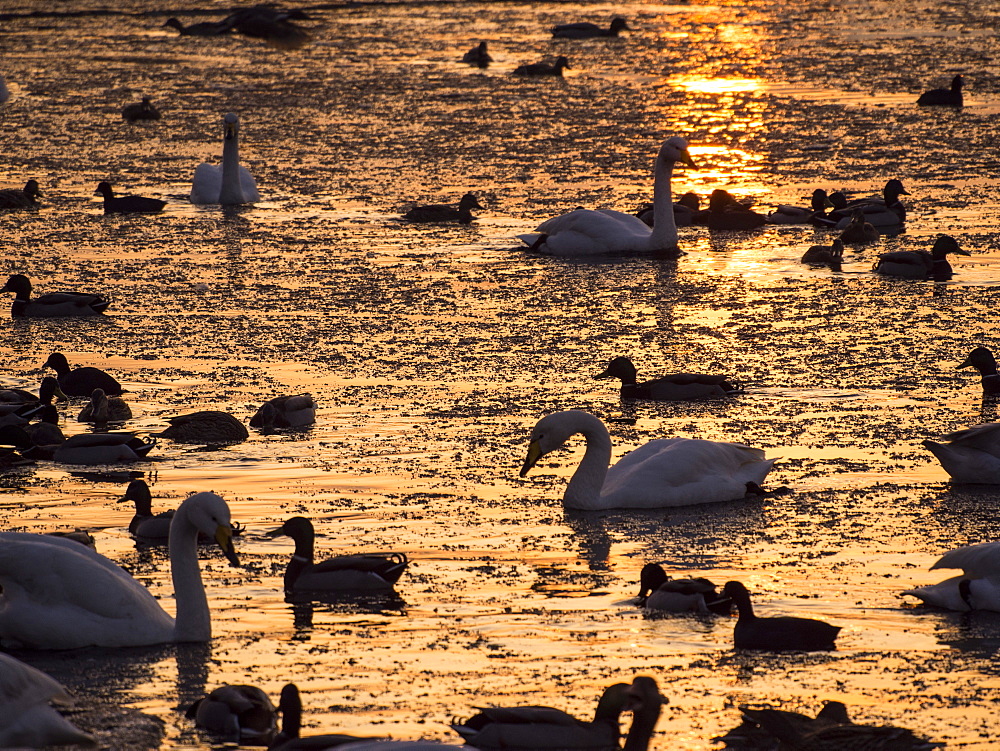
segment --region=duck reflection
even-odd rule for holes
[[[403,598],[393,591],[373,592],[307,593],[289,593],[285,599],[293,616],[294,640],[307,641],[311,638],[316,613],[341,615],[374,615],[390,617],[404,617],[407,613],[407,604]]]

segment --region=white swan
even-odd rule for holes
[[[113,562],[74,541],[26,533],[0,533],[0,644],[35,649],[70,649],[88,646],[138,646],[177,642],[205,642],[211,638],[210,612],[197,560],[197,540],[199,531],[215,539],[233,566],[239,564],[233,547],[229,508],[222,498],[212,493],[199,493],[182,502],[171,523],[169,547],[177,617],[167,614],[146,587]]]
[[[933,453],[954,481],[962,483],[1000,484],[1000,423],[993,422],[980,425],[943,436],[949,443],[941,443],[925,439],[921,444]]]
[[[259,201],[260,197],[254,178],[246,168],[239,164],[239,118],[233,113],[227,113],[224,118],[224,142],[221,166],[207,163],[200,164],[195,171],[190,199],[192,203],[205,204],[238,205]]]
[[[96,745],[94,738],[78,729],[51,706],[50,702],[64,703],[70,700],[65,688],[49,675],[8,655],[0,653],[0,748],[37,748],[60,745]]]
[[[919,598],[926,604],[958,611],[985,610],[1000,612],[1000,542],[988,542],[956,549],[948,552],[933,565],[930,569],[963,569],[963,574],[933,585],[915,588],[901,593]]]
[[[661,146],[654,168],[654,220],[652,229],[635,216],[615,211],[578,209],[543,222],[534,233],[519,235],[520,239],[533,249],[545,253],[564,256],[601,254],[620,252],[650,252],[676,250],[678,239],[671,195],[671,180],[674,164],[679,161],[694,169],[695,166],[688,152],[688,143],[682,138],[673,136]]]
[[[740,444],[696,439],[674,438],[653,440],[634,450],[609,469],[611,442],[607,429],[599,418],[583,411],[569,410],[542,417],[533,429],[527,457],[521,471],[522,478],[546,454],[560,447],[574,434],[582,433],[586,440],[586,452],[568,485],[563,498],[565,507],[588,510],[618,508],[659,508],[736,500],[746,496],[748,483],[761,484],[775,461],[764,459],[764,451]]]

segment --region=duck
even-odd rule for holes
[[[153,514],[152,509],[152,498],[150,489],[146,481],[142,479],[137,479],[130,482],[120,501],[131,501],[135,507],[135,513],[129,524],[129,533],[134,537],[139,538],[146,543],[167,543],[169,536],[171,523],[176,510],[169,510]],[[242,533],[243,528],[239,523],[231,521],[232,536],[236,537]],[[201,534],[198,539],[203,542],[211,542],[209,538],[202,539]]]
[[[24,189],[6,189],[0,190],[0,209],[33,209],[39,206],[37,199],[41,194],[37,180],[29,179],[26,183]]]
[[[62,444],[66,439],[58,425],[59,414],[54,404],[49,403],[43,405],[40,413],[38,413],[39,421],[22,427],[34,446],[57,446]]]
[[[161,120],[161,114],[157,108],[152,104],[150,97],[143,97],[141,102],[128,104],[122,110],[121,114],[123,119],[129,122],[134,122],[142,120]]]
[[[240,205],[259,201],[260,197],[255,180],[248,170],[239,163],[239,119],[235,113],[228,113],[223,117],[224,129],[222,165],[203,163],[196,168],[189,200],[196,204]]]
[[[312,425],[315,421],[317,404],[309,393],[290,396],[282,396],[276,397],[264,403],[251,418],[249,423],[250,427],[270,430],[288,428],[297,428]]]
[[[120,384],[112,376],[97,368],[87,366],[71,369],[64,354],[56,352],[49,356],[42,367],[49,367],[56,371],[56,379],[61,390],[67,397],[82,396],[90,396],[96,388],[101,388],[108,396],[120,396],[124,391]]]
[[[7,654],[0,653],[0,748],[37,748],[68,745],[92,747],[98,745],[94,737],[80,730],[55,709],[52,705],[70,704],[73,700],[66,689],[51,676]]]
[[[285,521],[282,526],[268,533],[270,537],[289,536],[295,541],[295,551],[284,573],[284,587],[286,592],[323,592],[351,590],[384,590],[393,588],[409,564],[406,556],[399,553],[342,555],[316,563],[314,561],[314,542],[315,534],[312,522],[305,517],[292,517]]]
[[[739,612],[739,617],[734,629],[734,641],[736,649],[750,649],[770,651],[825,651],[835,649],[835,640],[841,628],[816,619],[786,616],[776,617],[757,617],[754,613],[748,590],[740,581],[730,581],[725,584],[722,594],[732,600]]]
[[[844,244],[869,244],[875,242],[879,239],[880,235],[879,231],[871,224],[866,221],[864,213],[860,208],[853,211],[851,222],[844,228],[838,239]]]
[[[759,487],[775,461],[765,459],[764,451],[740,444],[697,439],[675,438],[653,440],[628,453],[609,469],[612,442],[604,423],[592,414],[577,410],[569,410],[548,415],[539,420],[532,431],[527,457],[519,475],[524,478],[541,457],[559,448],[574,434],[582,433],[586,440],[586,451],[563,496],[564,507],[586,510],[620,508],[661,508],[730,501],[745,498],[749,483]]]
[[[947,259],[947,254],[970,256],[969,252],[959,247],[957,242],[953,237],[946,235],[939,235],[930,251],[918,250],[898,251],[882,254],[878,258],[873,269],[877,274],[915,279],[932,279],[936,281],[946,281],[952,277],[954,272]]]
[[[835,271],[841,271],[843,258],[844,244],[839,237],[832,242],[831,246],[819,245],[814,245],[808,248],[801,258],[801,263],[816,266],[826,266]]]
[[[513,74],[520,76],[552,76],[563,77],[563,69],[570,69],[568,58],[564,56],[559,56],[553,64],[542,62],[521,65],[514,69]]]
[[[697,213],[693,220],[694,224],[706,226],[711,230],[730,231],[743,231],[756,229],[762,227],[769,222],[766,216],[753,211],[747,206],[740,202],[727,191],[722,189],[715,189],[710,195],[708,208]]]
[[[629,252],[657,252],[678,253],[678,237],[671,194],[671,180],[675,164],[679,162],[691,168],[696,168],[688,152],[688,142],[681,137],[673,136],[663,143],[658,153],[654,168],[654,224],[652,228],[637,217],[617,211],[578,209],[543,222],[535,232],[517,236],[532,250],[557,256],[574,256]]]
[[[864,216],[865,221],[875,227],[897,227],[903,224],[906,218],[905,207],[898,198],[902,195],[910,195],[899,179],[894,178],[887,181],[883,189],[882,197],[869,197],[847,202],[845,207],[830,212],[828,218],[836,229],[844,230],[853,219],[854,210],[860,209]]]
[[[462,62],[475,65],[481,68],[486,68],[493,60],[487,50],[487,41],[482,41],[463,55]]]
[[[198,564],[197,538],[200,531],[215,540],[232,566],[240,565],[233,545],[228,504],[217,494],[204,492],[190,496],[179,507],[173,521],[170,536],[170,558],[177,617],[171,617],[142,583],[105,557],[76,542],[44,535],[8,532],[0,534],[0,607],[5,615],[0,621],[0,646],[30,649],[73,649],[91,646],[104,647],[145,646],[181,642],[208,642],[211,638],[211,618]]]
[[[809,223],[817,215],[823,216],[827,209],[833,209],[834,205],[830,200],[825,190],[821,189],[815,189],[811,198],[810,207],[806,208],[790,205],[779,205],[774,212],[767,215],[767,222],[774,224],[800,224]]]
[[[13,293],[15,297],[11,309],[11,316],[16,317],[69,317],[102,315],[112,302],[108,297],[98,294],[75,292],[58,292],[48,293],[32,299],[31,294],[33,287],[28,277],[22,274],[15,274],[10,276],[0,292]]]
[[[940,88],[927,91],[920,95],[917,101],[918,106],[943,106],[962,107],[964,103],[962,90],[964,82],[963,75],[956,75],[952,80],[949,88]]]
[[[598,379],[617,378],[621,380],[620,395],[622,399],[633,400],[676,401],[734,395],[744,390],[738,383],[730,382],[725,376],[700,374],[676,373],[637,383],[637,371],[631,360],[626,357],[616,357],[611,360],[605,370],[594,377]]]
[[[278,712],[281,717],[281,729],[268,747],[268,751],[319,751],[340,746],[347,743],[376,741],[376,739],[337,734],[328,734],[301,738],[302,704],[298,688],[293,682],[282,687],[279,699]]]
[[[112,422],[121,422],[132,418],[132,413],[128,404],[119,396],[108,397],[102,389],[98,388],[92,392],[90,402],[83,407],[77,417],[77,422],[91,422],[101,424]]]
[[[284,49],[297,49],[309,41],[312,37],[306,29],[294,23],[293,20],[307,20],[311,18],[303,11],[298,9],[286,10],[279,9],[268,3],[262,3],[254,6],[237,10],[224,20],[233,30],[246,36],[262,39],[274,46]]]
[[[50,404],[54,400],[59,401],[66,401],[67,397],[61,390],[57,380],[49,375],[41,379],[38,396],[26,390],[14,388],[0,389],[0,415],[26,405]]]
[[[577,39],[601,37],[618,37],[620,32],[624,30],[630,30],[626,20],[622,17],[614,17],[610,23],[610,27],[606,29],[590,22],[581,22],[559,25],[551,29],[552,36],[556,38],[568,38]]]
[[[229,444],[243,442],[250,436],[242,422],[229,413],[213,410],[205,410],[168,418],[169,427],[155,435],[166,438],[179,443],[202,444]]]
[[[963,573],[936,584],[907,590],[901,594],[918,598],[925,604],[956,611],[987,610],[1000,613],[1000,542],[988,542],[958,548],[945,553],[929,570],[944,569],[961,569]]]
[[[691,226],[694,222],[694,217],[700,210],[700,198],[696,193],[688,191],[684,194],[673,205],[674,222],[677,227]],[[648,226],[654,226],[655,220],[652,201],[641,205],[637,210],[635,215],[639,218]]]
[[[743,722],[724,736],[713,738],[714,741],[725,743],[725,748],[752,749],[780,749],[778,740],[773,731],[777,727],[793,728],[807,732],[821,727],[849,723],[846,705],[838,701],[826,701],[820,711],[813,717],[797,712],[769,707],[752,707],[741,705],[739,709],[743,716]]]
[[[834,191],[827,194],[827,199],[831,205],[828,211],[824,211],[815,213],[809,218],[808,223],[814,226],[824,228],[829,228],[834,226],[839,222],[840,218],[832,219],[831,215],[847,207],[848,201],[844,193],[840,191]]]
[[[181,36],[217,36],[229,33],[232,29],[231,24],[226,20],[215,22],[201,22],[185,26],[176,18],[171,17],[162,25],[176,29]]]
[[[474,194],[470,192],[463,195],[457,207],[445,204],[415,206],[402,215],[405,220],[417,223],[440,222],[451,222],[456,221],[461,224],[469,224],[475,218],[471,213],[471,209],[483,209]]]
[[[95,195],[99,194],[103,196],[104,214],[119,213],[156,213],[161,211],[167,202],[157,199],[133,195],[116,197],[110,183],[102,180],[98,185],[95,191]]]
[[[57,446],[52,455],[52,459],[61,463],[79,465],[95,465],[146,460],[148,454],[155,445],[155,440],[146,440],[129,433],[85,433],[72,436]]]
[[[991,351],[985,347],[978,346],[969,353],[968,357],[955,369],[960,369],[973,366],[981,375],[981,383],[984,394],[1000,394],[1000,376],[998,372],[996,359]]]
[[[706,578],[670,579],[661,565],[652,563],[645,565],[640,573],[640,591],[638,597],[638,605],[643,608],[669,612],[687,612],[729,614],[732,602],[729,598],[720,596],[714,584]]]
[[[1000,423],[994,422],[978,425],[945,435],[940,441],[924,440],[921,444],[930,451],[938,460],[954,482],[977,484],[1000,484]]]
[[[277,711],[267,694],[259,688],[249,685],[223,685],[213,690],[206,696],[192,703],[185,712],[186,718],[195,720],[196,727],[206,732],[219,742],[251,746],[268,746],[277,732]]]

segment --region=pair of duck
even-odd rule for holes
[[[254,6],[237,10],[222,20],[214,22],[202,22],[184,26],[177,18],[169,18],[163,25],[176,29],[181,36],[193,36],[206,37],[221,36],[235,31],[246,36],[262,39],[275,46],[285,49],[296,49],[310,40],[311,36],[307,30],[293,21],[308,20],[309,16],[303,11],[297,9],[281,10],[270,4],[259,4]]]
[[[971,256],[969,252],[961,248],[953,237],[941,234],[935,241],[930,251],[921,249],[900,251],[880,254],[872,268],[877,273],[884,276],[940,281],[946,281],[952,278],[954,271],[947,259],[948,254]],[[843,261],[844,243],[851,241],[845,238],[850,230],[859,223],[864,222],[859,211],[855,216],[856,221],[841,237],[834,240],[831,246],[819,245],[811,246],[800,259],[804,264],[828,266],[835,271],[841,271]],[[869,225],[865,225],[869,231],[877,237],[879,232]]]

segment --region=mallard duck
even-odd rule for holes
[[[240,565],[233,547],[229,508],[222,498],[212,493],[197,493],[183,502],[175,515],[170,536],[170,561],[176,601],[176,619],[167,614],[145,586],[110,560],[77,543],[44,535],[0,532],[0,605],[5,615],[0,621],[0,645],[31,649],[72,649],[89,646],[117,647],[151,645],[178,642],[208,642],[211,637],[211,621],[198,564],[197,539],[199,531],[213,538],[234,567]]]
[[[159,111],[151,102],[150,97],[143,97],[141,103],[132,103],[125,106],[122,110],[121,114],[123,119],[129,122],[135,122],[141,120],[157,120],[161,119],[161,115]]]
[[[520,76],[554,76],[563,77],[563,69],[570,69],[571,67],[568,62],[568,58],[564,56],[559,56],[553,64],[542,62],[521,65],[514,69],[513,74]]]
[[[986,610],[1000,612],[1000,542],[989,542],[959,548],[945,553],[930,569],[960,569],[964,572],[937,584],[906,590],[902,594],[919,598],[926,604],[955,611]],[[1000,429],[1000,425],[993,424],[994,434]],[[1000,460],[991,456],[995,463],[1000,464]]]
[[[59,414],[55,406],[50,403],[42,406],[41,412],[37,414],[41,421],[27,425],[22,428],[35,446],[50,446],[54,447],[60,445],[65,441],[65,437],[58,426]]]
[[[275,707],[265,692],[255,686],[245,685],[224,685],[215,689],[206,696],[190,705],[185,712],[186,718],[195,720],[197,727],[205,731],[217,741],[250,746],[266,746],[270,744],[277,730],[277,715]]]
[[[437,222],[451,222],[456,221],[461,224],[468,224],[475,218],[471,213],[471,209],[483,209],[473,193],[466,193],[461,198],[457,208],[451,205],[443,204],[416,206],[407,211],[402,217],[408,221],[420,223]]]
[[[119,396],[108,397],[103,390],[98,388],[92,392],[90,402],[83,407],[77,417],[78,422],[89,422],[101,424],[111,422],[121,422],[132,418],[132,413],[128,404]]]
[[[818,266],[826,266],[835,271],[841,271],[842,265],[844,246],[843,241],[838,238],[833,241],[832,246],[818,245],[811,246],[803,255],[801,259],[801,263]]]
[[[905,222],[906,214],[905,208],[898,198],[902,195],[910,195],[903,186],[900,180],[894,178],[887,181],[881,197],[871,197],[849,201],[844,208],[835,210],[829,213],[828,217],[830,221],[835,222],[835,228],[844,230],[852,220],[855,210],[861,210],[866,222],[876,227],[897,227]]]
[[[665,141],[658,152],[654,168],[654,220],[652,228],[636,216],[610,210],[596,210],[578,209],[543,222],[534,233],[517,235],[530,249],[549,254],[567,256],[638,252],[677,252],[678,237],[671,194],[671,180],[675,163],[680,162],[692,168],[696,167],[688,152],[688,143],[682,138],[674,136]]]
[[[954,482],[981,484],[1000,484],[1000,423],[993,422],[979,425],[943,436],[944,443],[928,440],[922,441],[922,445],[933,453]]]
[[[133,195],[116,197],[109,182],[103,181],[98,184],[95,194],[103,195],[104,214],[119,213],[153,213],[160,212],[166,204],[166,201]]]
[[[0,653],[0,748],[38,748],[67,745],[92,747],[96,745],[95,738],[77,728],[57,711],[51,704],[69,704],[72,700],[65,688],[49,675],[9,655]]]
[[[742,387],[727,380],[725,376],[700,374],[677,373],[646,381],[637,384],[637,372],[631,360],[625,356],[612,359],[604,371],[596,375],[597,379],[616,378],[621,380],[620,394],[622,399],[637,400],[676,401],[723,396],[729,396],[742,392]]]
[[[67,398],[60,388],[57,380],[49,375],[41,380],[37,396],[28,391],[20,389],[6,389],[0,390],[0,416],[12,413],[24,414],[30,411],[23,408],[27,407],[31,408],[52,403],[53,399],[66,402]]]
[[[303,427],[315,423],[316,403],[309,393],[300,395],[276,397],[264,403],[257,411],[249,422],[249,426],[267,430]]]
[[[970,256],[969,252],[959,247],[957,242],[952,236],[940,235],[936,240],[931,251],[919,250],[897,251],[880,255],[874,266],[874,271],[878,274],[916,279],[932,279],[936,281],[945,281],[953,277],[953,270],[946,257],[948,253]]]
[[[1000,393],[1000,376],[998,372],[996,359],[990,350],[981,346],[973,349],[965,360],[957,366],[957,369],[973,367],[980,373],[982,387],[984,394],[993,394]]]
[[[671,612],[688,612],[729,614],[732,602],[729,598],[720,596],[714,584],[705,578],[670,579],[661,565],[652,563],[644,566],[640,573],[640,591],[638,597],[639,606],[647,609]]]
[[[593,415],[575,409],[548,415],[539,420],[532,431],[528,454],[520,473],[523,478],[542,456],[559,448],[574,434],[582,433],[586,440],[586,451],[563,496],[563,504],[569,508],[592,510],[614,508],[657,508],[730,501],[746,497],[749,483],[761,485],[775,461],[764,459],[764,451],[739,444],[696,439],[674,438],[653,440],[631,451],[609,469],[611,441],[604,423]]]
[[[462,62],[475,65],[482,68],[486,68],[493,61],[487,50],[487,41],[482,41],[463,55]]]
[[[168,418],[169,427],[156,435],[181,443],[206,444],[228,444],[242,442],[250,436],[244,424],[227,412],[208,410]]]
[[[129,483],[125,493],[120,500],[125,501],[131,501],[135,507],[135,513],[129,524],[129,533],[147,543],[167,543],[169,536],[171,523],[176,510],[167,510],[154,515],[152,511],[152,498],[148,484],[143,479],[136,479]],[[238,523],[231,521],[232,536],[236,537],[240,535],[244,528]],[[203,542],[212,541],[199,535],[199,540]]]
[[[964,103],[962,91],[964,80],[962,75],[956,75],[952,80],[950,88],[940,88],[927,91],[920,95],[917,101],[918,106],[943,106],[962,107]]]
[[[553,37],[578,39],[600,37],[617,37],[622,30],[630,30],[626,20],[621,17],[614,17],[607,29],[602,28],[591,22],[580,22],[554,26],[551,30]]]
[[[217,36],[228,33],[232,30],[231,24],[226,20],[215,22],[201,22],[185,26],[176,18],[170,18],[162,25],[176,29],[180,35],[189,36]]]
[[[700,200],[697,194],[692,192],[686,192],[678,201],[673,204],[673,214],[676,227],[691,226],[694,221],[694,217],[700,210]],[[652,201],[639,206],[635,215],[651,228],[655,223],[655,218]]]
[[[771,651],[819,651],[835,649],[835,640],[841,628],[816,619],[786,616],[776,617],[757,617],[754,613],[748,590],[741,582],[729,581],[723,588],[723,595],[732,599],[739,612],[739,617],[734,629],[734,641],[736,649],[753,649]]]
[[[12,304],[11,313],[12,317],[68,317],[101,315],[112,302],[105,296],[98,294],[71,292],[55,292],[45,294],[33,299],[31,297],[32,285],[27,276],[20,274],[10,276],[0,293],[15,293],[15,298]]]
[[[337,734],[330,734],[300,738],[302,711],[301,698],[296,684],[289,683],[282,688],[279,700],[278,711],[281,716],[281,731],[277,734],[267,751],[320,751],[355,742],[369,742],[376,739]]]
[[[829,199],[825,190],[817,189],[813,192],[809,208],[787,205],[779,205],[774,212],[767,215],[767,222],[774,224],[797,224],[808,223],[818,215],[823,216],[827,209],[833,209],[834,205]]]
[[[57,352],[49,356],[42,367],[50,367],[55,370],[58,383],[63,393],[67,396],[90,396],[95,389],[101,388],[107,396],[120,396],[124,391],[121,386],[114,378],[103,371],[89,366],[71,369],[65,356]]]
[[[37,197],[42,196],[37,181],[33,179],[29,179],[23,189],[6,189],[0,190],[0,209],[32,209],[38,207]]]
[[[879,239],[880,235],[877,229],[871,224],[865,221],[865,216],[862,210],[856,209],[853,213],[851,221],[842,232],[838,239],[845,244],[867,244],[875,242]]]
[[[145,460],[149,452],[155,445],[155,440],[145,440],[130,433],[86,433],[69,437],[54,450],[52,457],[55,461],[68,464],[92,465],[140,461]]]
[[[708,208],[695,214],[693,220],[694,224],[705,226],[712,230],[741,231],[756,229],[764,226],[767,222],[767,217],[752,210],[723,189],[715,189],[710,196]]]
[[[311,521],[303,517],[291,517],[282,526],[270,532],[269,536],[289,536],[295,541],[295,551],[285,571],[284,586],[286,592],[301,591],[318,592],[327,591],[391,589],[397,582],[408,565],[406,556],[398,553],[342,555],[314,564],[314,528]]]
[[[828,726],[850,723],[845,704],[838,701],[826,701],[815,718],[801,713],[769,707],[758,707],[740,706],[739,709],[743,716],[743,722],[724,736],[713,738],[714,741],[725,743],[725,748],[752,749],[778,749],[780,743],[774,734],[767,728],[780,724],[805,732]]]
[[[259,201],[260,197],[255,180],[248,170],[239,163],[239,119],[235,113],[227,113],[224,117],[224,135],[222,165],[203,163],[197,167],[194,175],[190,199],[193,204],[204,204],[239,205]]]

